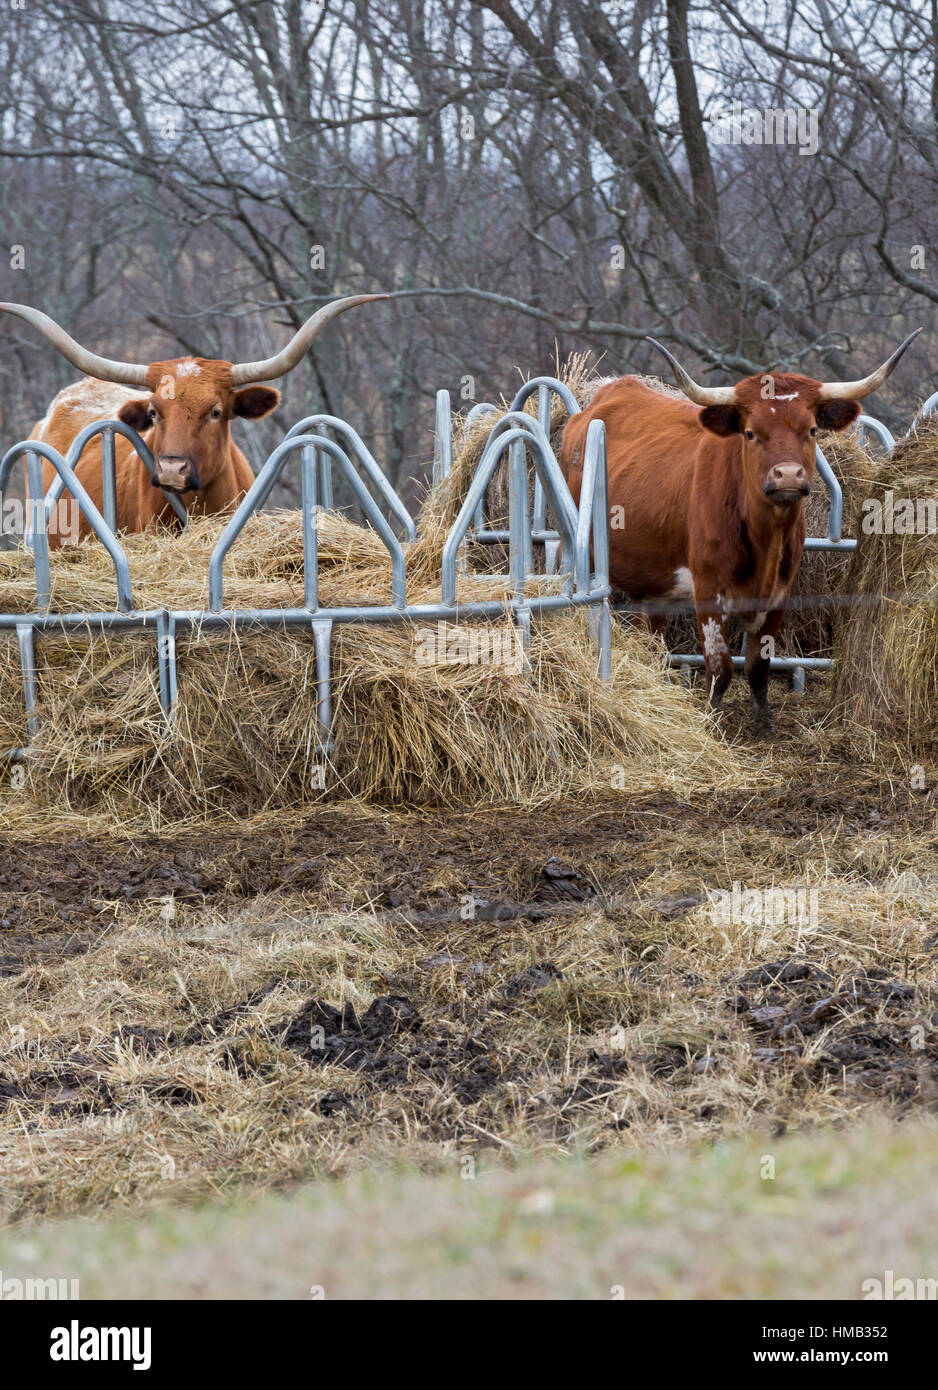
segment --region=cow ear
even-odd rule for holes
[[[712,405],[704,408],[699,412],[698,419],[703,428],[716,435],[724,437],[742,432],[742,421],[740,412],[736,406],[730,405]]]
[[[128,401],[121,406],[117,414],[118,419],[132,428],[140,435],[149,427],[149,398],[141,398]]]
[[[281,399],[279,390],[265,386],[249,386],[235,393],[233,398],[232,415],[248,419],[259,419],[269,415],[277,406]]]
[[[831,431],[839,431],[844,429],[854,422],[861,412],[861,408],[858,402],[845,400],[832,400],[823,402],[819,405],[815,413],[817,427],[822,430]]]

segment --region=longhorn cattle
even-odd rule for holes
[[[564,432],[560,461],[578,501],[586,433],[594,418],[604,421],[607,436],[611,583],[643,609],[653,630],[663,630],[669,608],[678,600],[694,600],[711,709],[718,712],[733,671],[726,621],[732,616],[748,635],[745,663],[755,726],[771,728],[768,684],[771,654],[802,553],[805,536],[804,502],[815,474],[815,436],[819,430],[844,430],[860,413],[859,401],[881,387],[915,336],[913,332],[878,370],[859,381],[823,382],[799,374],[769,373],[749,377],[731,387],[699,387],[665,347],[650,339],[669,361],[686,400],[667,388],[656,390],[634,377],[622,377],[600,388],[586,408],[570,418]]]
[[[46,442],[63,455],[79,431],[93,421],[116,417],[142,435],[153,455],[157,471],[152,479],[129,440],[116,436],[117,529],[138,532],[174,518],[166,493],[177,493],[190,514],[215,513],[234,507],[243,497],[255,478],[247,459],[231,439],[230,424],[233,419],[255,420],[268,415],[279,404],[280,391],[259,383],[280,378],[298,364],[327,323],[347,309],[387,296],[370,294],[343,298],[328,304],[312,315],[282,350],[270,358],[244,364],[189,356],[141,365],[102,358],[82,347],[48,316],[29,306],[2,303],[0,310],[20,318],[40,331],[71,364],[86,374],[83,380],[62,390],[29,437]],[[102,505],[101,437],[86,447],[75,471],[100,512]],[[50,526],[49,541],[52,548],[92,533],[83,514],[77,528]],[[47,491],[56,475],[52,464],[44,460],[44,487]]]

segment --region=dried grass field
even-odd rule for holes
[[[692,1155],[740,1138],[775,1153],[793,1132],[840,1152],[840,1132],[876,1122],[929,1124],[938,1098],[938,846],[934,768],[914,787],[900,756],[859,765],[826,713],[830,692],[819,679],[802,701],[779,689],[779,737],[753,757],[737,704],[725,733],[730,754],[737,745],[746,774],[736,788],[594,792],[536,808],[387,810],[357,801],[149,830],[67,811],[38,823],[6,793],[0,868],[2,899],[0,1122],[3,1214],[15,1237],[38,1218],[95,1217],[242,1200],[251,1191],[414,1168],[445,1183],[470,1164],[478,1173],[550,1171],[563,1183],[566,1161],[615,1163],[650,1163],[673,1149]],[[734,884],[816,888],[816,922],[756,926],[720,921],[711,897]],[[714,1291],[728,1275],[715,1254]]]

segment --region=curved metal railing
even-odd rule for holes
[[[416,536],[413,520],[354,429],[336,417],[316,414],[298,423],[270,455],[213,547],[208,563],[209,608],[134,610],[128,559],[117,537],[116,434],[128,438],[153,477],[155,464],[144,441],[120,421],[97,422],[78,434],[64,457],[48,444],[29,440],[12,447],[0,462],[0,512],[3,516],[3,492],[16,461],[25,458],[31,502],[28,539],[35,558],[37,601],[35,613],[0,614],[0,630],[14,629],[18,640],[29,737],[39,731],[35,642],[36,633],[150,631],[156,635],[160,699],[170,730],[178,694],[177,633],[184,628],[191,638],[219,629],[305,627],[313,632],[316,660],[317,709],[322,749],[332,746],[331,637],[336,622],[376,623],[511,617],[528,649],[531,616],[584,605],[588,609],[602,678],[609,677],[611,632],[605,442],[602,424],[596,421],[589,431],[579,508],[574,503],[541,423],[519,409],[498,423],[486,445],[469,492],[444,544],[439,603],[408,604],[405,547],[381,508],[386,507],[407,541]],[[299,453],[303,550],[303,604],[292,608],[225,608],[224,561],[251,517],[266,504],[279,477]],[[333,470],[338,470],[389,553],[390,603],[325,607],[320,604],[318,520],[332,499]],[[111,556],[118,586],[115,612],[52,612],[48,527],[66,488]],[[455,559],[490,479],[507,452],[509,471],[509,593],[504,597],[459,603]],[[559,593],[530,593],[531,522],[527,484],[527,459],[530,454],[539,486],[558,528],[555,534],[571,566]],[[85,445],[102,434],[102,515],[75,473],[75,467]],[[52,463],[57,478],[43,497],[42,459]],[[22,757],[26,751],[18,748],[5,756]],[[438,433],[443,423],[442,404],[437,415]],[[341,443],[325,434],[326,429],[341,436]]]
[[[322,747],[331,747],[331,640],[334,623],[420,622],[510,616],[528,649],[532,615],[585,606],[596,644],[598,674],[608,680],[611,666],[609,527],[605,429],[599,420],[589,424],[578,504],[574,501],[548,437],[553,398],[558,395],[570,415],[580,410],[568,386],[552,377],[537,377],[520,388],[507,412],[494,421],[465,497],[443,545],[439,603],[408,604],[405,543],[416,536],[413,519],[356,431],[338,417],[317,413],[298,422],[272,452],[216,542],[209,559],[209,609],[134,610],[128,559],[117,537],[116,434],[128,439],[152,477],[156,466],[144,440],[119,420],[96,422],[79,433],[64,456],[43,441],[27,440],[14,445],[0,460],[0,517],[5,515],[3,499],[14,464],[24,459],[28,485],[29,525],[26,538],[35,560],[36,612],[0,615],[0,629],[16,631],[30,738],[38,732],[35,636],[43,632],[154,630],[157,638],[160,698],[170,726],[178,693],[176,634],[183,627],[192,636],[222,628],[305,627],[313,632],[316,657],[317,706]],[[251,517],[266,504],[279,477],[299,453],[303,547],[303,603],[295,608],[225,608],[224,561]],[[390,556],[389,603],[324,607],[320,604],[318,530],[321,513],[332,508],[334,470],[338,469]],[[116,611],[96,613],[52,613],[49,528],[66,489],[111,557],[117,589]],[[459,603],[457,558],[467,538],[508,544],[507,597]],[[826,536],[807,538],[806,549],[847,551],[857,543],[844,535],[842,487],[820,448],[816,464],[831,501]],[[448,391],[436,394],[434,478],[446,478],[452,465],[452,420]],[[75,472],[82,450],[98,435],[102,435],[102,507],[100,512]],[[488,526],[484,500],[493,475],[508,460],[508,530]],[[531,592],[534,542],[553,548],[548,569],[563,565],[560,593]],[[830,667],[829,658],[773,658],[772,667],[794,673]],[[888,450],[895,442],[885,425],[864,414],[857,422]],[[483,401],[469,410],[466,425],[498,408]],[[43,497],[43,459],[53,466],[56,479]],[[673,665],[700,664],[703,656],[672,654]],[[165,494],[176,515],[187,515],[177,496]],[[938,409],[938,391],[923,406],[921,415]],[[523,409],[536,393],[536,415]],[[533,495],[529,493],[529,462],[534,474]]]

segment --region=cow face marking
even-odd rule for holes
[[[223,471],[231,449],[229,423],[232,418],[259,419],[269,414],[279,404],[280,392],[268,386],[248,386],[236,391],[232,386],[230,363],[188,358],[150,366],[151,396],[132,400],[122,407],[118,417],[145,437],[157,463],[153,485],[177,493],[205,491]]]

